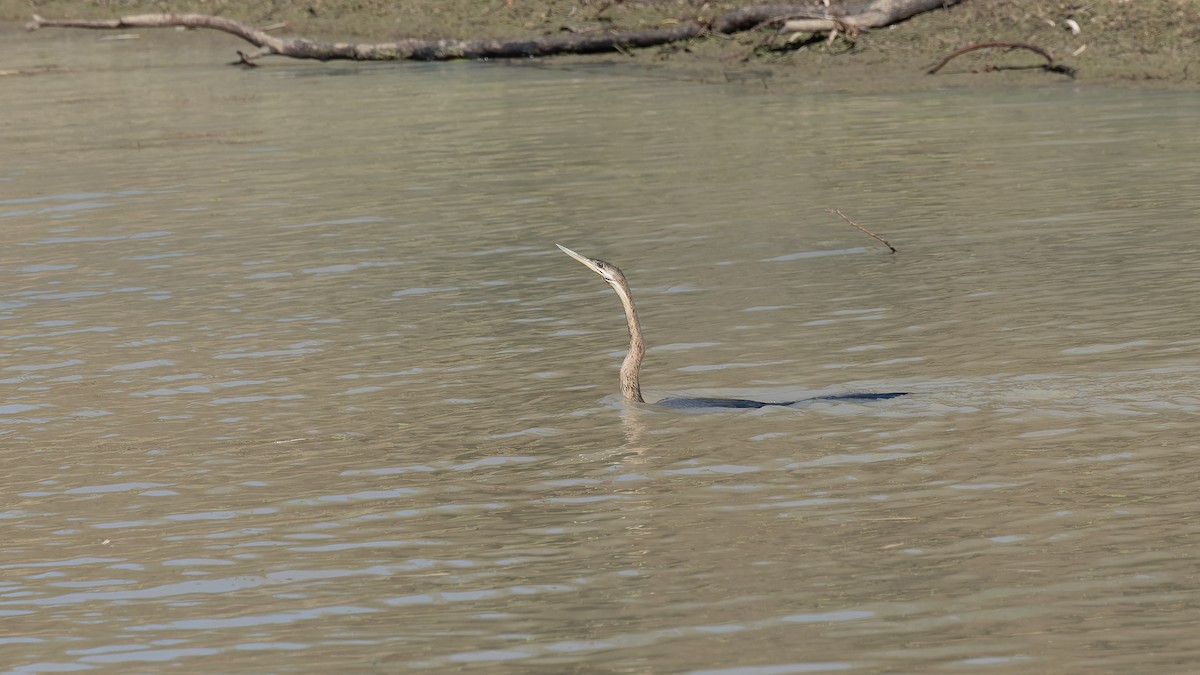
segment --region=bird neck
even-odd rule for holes
[[[615,288],[625,310],[630,336],[630,344],[628,352],[623,361],[620,371],[620,381],[622,397],[626,402],[644,403],[640,388],[640,370],[645,351],[645,344],[640,324],[636,312],[631,295],[622,288]]]

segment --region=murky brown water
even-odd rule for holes
[[[156,43],[45,33],[11,36],[13,67],[63,64],[57,73],[0,78],[0,365],[5,549],[0,564],[0,663],[18,674],[69,670],[231,672],[390,672],[411,669],[535,672],[1186,672],[1200,657],[1200,507],[1196,506],[1200,359],[1196,96],[1062,87],[1004,92],[949,91],[894,97],[769,94],[756,87],[700,86],[594,68],[570,70],[478,64],[359,66],[276,62],[252,72],[220,66],[237,43],[168,34]],[[913,392],[899,401],[700,414],[624,408],[613,395],[625,334],[617,300],[598,278],[555,250],[555,242],[621,264],[634,285],[651,346],[645,373],[647,399],[680,393],[784,399],[853,390]],[[837,207],[899,246],[896,257],[822,209]]]

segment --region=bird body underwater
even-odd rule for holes
[[[584,256],[558,244],[560,250],[601,276],[615,292],[622,303],[629,329],[630,345],[621,367],[619,376],[622,398],[629,403],[644,403],[640,386],[640,370],[646,347],[629,284],[620,269],[608,262]],[[889,399],[904,395],[908,392],[889,392],[885,393],[854,393],[820,396],[785,402],[765,402],[748,399],[706,398],[670,398],[657,401],[655,405],[676,408],[727,408],[750,409],[772,406],[786,406],[815,401],[868,401]]]

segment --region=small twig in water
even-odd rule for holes
[[[848,217],[839,210],[835,209],[826,209],[827,212],[835,214],[864,233],[881,242],[889,248],[893,255],[899,251],[883,238],[860,225]]]
[[[240,65],[253,68],[259,66],[252,61],[254,55],[246,53],[240,50],[236,50],[239,60],[231,63],[230,65]]]

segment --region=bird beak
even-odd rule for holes
[[[575,251],[561,245],[557,245],[558,248],[571,257],[584,265],[593,271],[599,274],[601,272],[593,260],[575,252]]]

